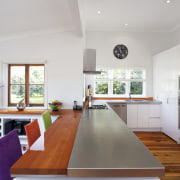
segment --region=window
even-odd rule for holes
[[[140,97],[145,96],[145,70],[140,68],[128,69],[110,69],[102,68],[97,70],[104,72],[103,73],[96,75],[95,79],[94,88],[95,96],[105,96],[114,97],[112,96],[121,97],[125,97],[129,96],[129,92],[130,93],[135,96],[139,96]]]
[[[20,64],[9,64],[8,71],[8,105],[11,106],[15,106],[20,100],[24,99],[25,101],[26,106],[44,106],[44,65],[42,64],[34,64],[36,65],[28,64],[24,64],[26,65]]]

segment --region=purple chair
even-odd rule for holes
[[[12,131],[8,133],[8,134],[1,138],[0,139],[0,180],[10,180],[14,179],[10,176],[10,169],[11,167],[22,155],[21,147],[18,135],[16,130],[12,130]]]

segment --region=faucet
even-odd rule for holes
[[[131,93],[129,93],[129,99],[131,102]]]

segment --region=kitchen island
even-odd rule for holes
[[[58,155],[57,151],[49,149],[49,153],[48,154],[46,146],[52,138],[56,131],[60,127],[57,122],[61,122],[61,118],[57,119],[49,129],[45,134],[45,152],[29,151],[19,159],[11,169],[12,176],[17,177],[17,180],[22,178],[27,179],[37,179],[43,177],[43,180],[46,176],[48,179],[53,178],[58,178],[62,179],[66,178],[70,179],[76,177],[76,178],[83,177],[83,179],[87,177],[91,179],[97,177],[101,178],[108,177],[111,179],[117,176],[119,180],[127,176],[126,180],[144,179],[153,180],[157,180],[159,177],[164,175],[164,168],[145,146],[141,142],[127,127],[126,125],[109,106],[108,109],[102,110],[92,110],[84,109],[81,117],[77,132],[70,130],[73,126],[67,123],[73,123],[73,121],[67,121],[66,126],[67,133],[72,133],[75,138],[74,144],[72,149],[72,140],[71,142],[71,146],[67,147],[61,147],[60,143],[62,143],[64,137],[64,143],[68,143],[66,139],[65,131],[59,132],[58,136],[60,136],[61,142],[57,136],[56,141],[56,144],[52,144],[52,148],[56,149],[59,148],[61,156]],[[63,153],[66,154],[67,148],[70,148],[69,153],[69,159],[63,168],[60,162],[64,161]],[[44,160],[38,163],[38,155],[39,156]],[[48,131],[52,131],[48,138],[46,138],[46,133],[48,134]],[[65,124],[66,117],[62,115]],[[74,112],[69,112],[69,120],[70,118],[70,114]],[[42,171],[41,167],[45,167]],[[35,169],[34,166],[37,165]]]

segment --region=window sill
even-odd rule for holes
[[[97,96],[93,97],[93,100],[126,100],[130,98],[128,97],[111,97],[105,96],[107,97],[103,96]],[[136,99],[149,100],[153,100],[153,97],[132,97],[132,99]]]

